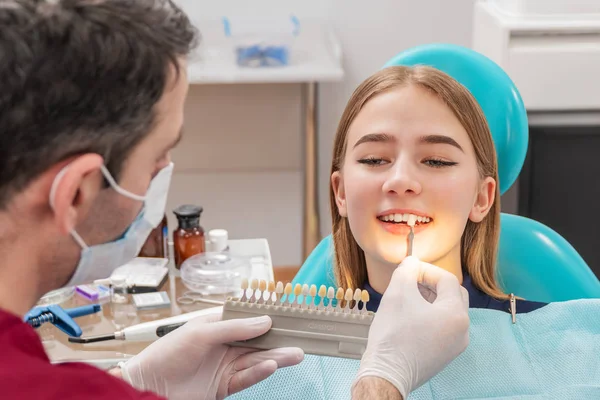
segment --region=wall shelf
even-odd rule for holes
[[[322,22],[312,20],[302,21],[300,34],[296,38],[292,48],[290,65],[282,67],[258,68],[241,67],[236,64],[234,50],[230,39],[225,36],[221,21],[217,20],[202,20],[196,22],[201,34],[202,39],[198,50],[191,59],[188,68],[188,78],[191,84],[213,84],[272,83],[299,83],[312,82],[339,81],[343,79],[342,57],[341,46],[331,29]]]
[[[301,20],[299,34],[295,37],[291,46],[290,65],[281,67],[255,68],[237,66],[235,56],[234,41],[226,36],[222,22],[219,18],[194,21],[201,34],[201,43],[196,53],[190,59],[188,67],[188,79],[191,84],[282,84],[295,83],[303,85],[303,95],[301,109],[303,114],[302,127],[304,133],[302,153],[304,158],[302,253],[305,260],[321,239],[318,206],[317,112],[317,83],[340,81],[344,78],[341,46],[332,29],[324,21],[313,19]]]

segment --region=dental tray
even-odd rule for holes
[[[303,349],[306,354],[312,354],[345,358],[360,359],[366,348],[369,330],[375,314],[365,309],[369,298],[367,291],[337,288],[321,286],[317,294],[316,285],[311,286],[296,284],[292,293],[292,286],[288,283],[284,289],[282,282],[276,283],[253,280],[250,290],[247,280],[242,285],[244,295],[240,298],[228,298],[223,305],[223,320],[254,317],[269,315],[272,320],[272,328],[263,335],[249,340],[229,343],[233,346],[249,347],[259,349],[270,349],[282,347],[298,347]]]

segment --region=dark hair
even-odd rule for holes
[[[197,43],[197,32],[185,13],[170,0],[10,0],[0,4],[0,208],[5,207],[12,196],[22,190],[36,177],[53,165],[71,156],[90,152],[102,155],[108,168],[117,180],[121,165],[130,152],[152,129],[155,118],[154,106],[162,96],[168,82],[171,65],[179,75],[178,58],[188,56]]]

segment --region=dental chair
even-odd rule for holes
[[[506,293],[513,293],[528,300],[544,302],[552,302],[586,298],[600,298],[600,282],[576,250],[559,234],[546,225],[528,218],[501,212],[501,229],[497,270],[499,283]],[[499,66],[485,56],[467,48],[446,44],[432,44],[409,49],[399,54],[386,63],[384,67],[399,65],[413,66],[426,65],[436,68],[448,74],[469,89],[480,105],[488,122],[496,148],[499,167],[499,189],[503,195],[516,180],[524,163],[529,139],[527,114],[522,100],[513,82]],[[333,270],[333,242],[330,234],[322,240],[308,257],[294,279],[294,283],[336,286]]]

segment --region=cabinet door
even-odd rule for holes
[[[596,275],[600,276],[600,126],[552,127],[531,127],[529,148],[524,167],[519,180],[519,214],[541,222],[555,230],[574,246]]]

